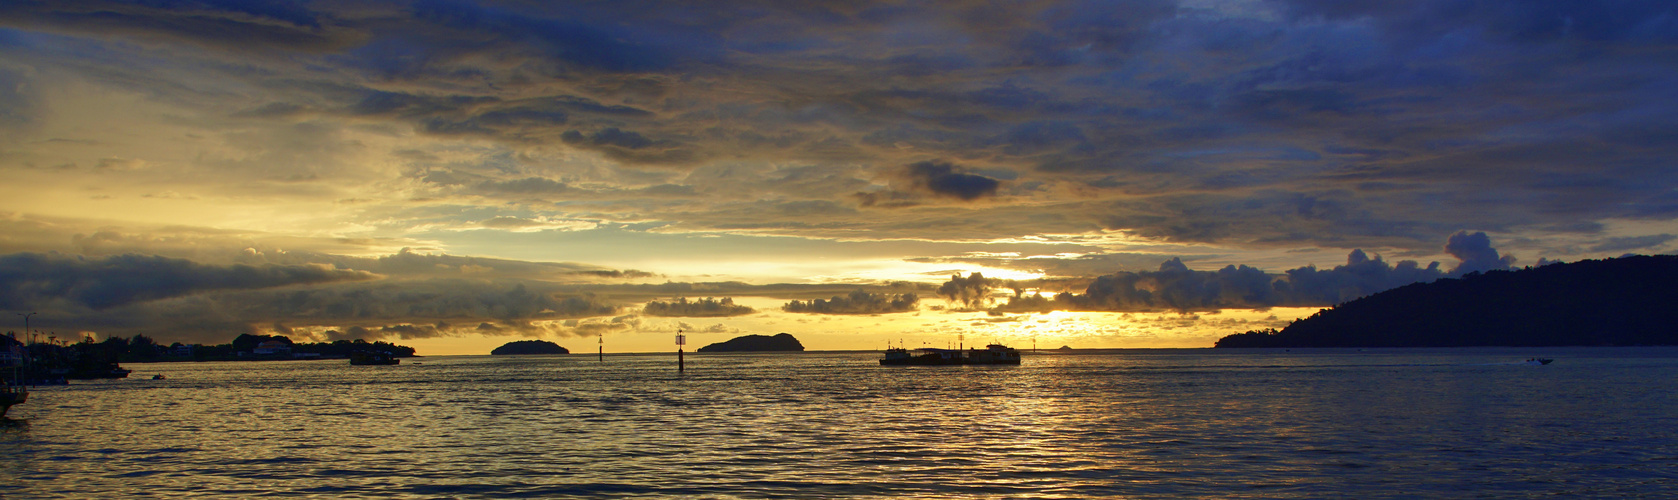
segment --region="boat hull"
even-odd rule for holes
[[[999,345],[992,345],[983,350],[974,349],[966,351],[939,349],[918,349],[923,354],[911,355],[906,349],[888,349],[886,357],[879,360],[880,364],[886,366],[933,366],[956,365],[1020,365],[1019,351]]]
[[[23,403],[27,401],[28,392],[20,388],[15,390],[9,388],[0,393],[0,417],[5,417],[11,406]]]

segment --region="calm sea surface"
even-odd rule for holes
[[[401,366],[354,366],[338,361],[133,364],[134,378],[39,388],[0,425],[0,498],[269,497],[374,498],[668,497],[701,498],[936,497],[1214,497],[1227,498],[1462,497],[1649,497],[1678,493],[1678,348],[1548,348],[1544,349],[1410,349],[1254,351],[1163,350],[1028,354],[1018,367],[881,367],[875,353],[806,353],[791,355],[689,355],[687,373],[677,374],[673,356],[622,356],[434,357],[407,359]],[[1515,364],[1534,355],[1558,359],[1548,367]]]

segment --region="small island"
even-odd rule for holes
[[[780,333],[774,336],[756,335],[750,335],[739,337],[723,342],[712,344],[699,348],[697,352],[741,352],[764,351],[803,351],[804,347],[798,340],[788,333]]]
[[[491,351],[491,355],[515,355],[538,354],[568,354],[569,350],[552,342],[541,340],[524,340],[507,343]]]

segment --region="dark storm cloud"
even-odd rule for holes
[[[617,72],[653,71],[667,69],[689,58],[703,56],[702,45],[680,44],[669,36],[648,28],[611,22],[607,19],[589,19],[599,11],[583,6],[570,6],[565,9],[571,16],[557,15],[553,12],[527,11],[464,2],[433,0],[417,2],[412,7],[412,19],[440,28],[432,33],[434,48],[455,47],[485,51],[498,49],[532,53],[587,69]]]
[[[99,309],[212,291],[245,290],[372,279],[378,277],[371,273],[311,265],[289,266],[266,265],[262,266],[237,265],[217,266],[199,264],[188,260],[138,255],[126,255],[89,259],[53,254],[22,253],[0,256],[0,309],[26,310],[66,301],[71,305]]]
[[[543,143],[559,140],[575,145],[612,146],[635,149],[654,145],[654,141],[638,134],[609,127],[595,133],[590,140],[567,128],[578,122],[586,123],[603,120],[647,118],[652,112],[629,106],[603,104],[592,99],[574,96],[559,96],[506,100],[489,96],[467,95],[439,95],[384,91],[371,91],[359,100],[341,109],[344,115],[360,118],[389,118],[407,121],[421,132],[441,136],[481,136],[521,144]],[[288,109],[284,103],[275,103],[246,113],[259,114],[270,108]],[[668,140],[660,145],[669,146]]]
[[[808,301],[795,300],[783,305],[782,309],[787,312],[818,314],[873,314],[911,312],[917,310],[919,298],[913,293],[902,294],[874,293],[863,290],[857,290],[843,296],[834,296],[828,299],[815,299]]]
[[[613,127],[600,130],[586,136],[575,130],[565,132],[561,137],[567,144],[603,147],[604,146],[613,146],[628,149],[640,149],[654,145],[653,141],[638,133],[631,131],[624,131]]]
[[[361,176],[320,192],[368,204],[353,186],[383,186],[389,162],[423,181],[423,193],[373,202],[351,223],[384,228],[452,226],[530,228],[536,220],[667,221],[672,230],[746,231],[789,236],[984,240],[1104,231],[1223,249],[1374,248],[1409,256],[1437,253],[1439,236],[1464,227],[1525,236],[1516,249],[1573,247],[1582,253],[1660,248],[1662,234],[1621,233],[1616,220],[1665,221],[1678,214],[1678,145],[1674,6],[1669,2],[1543,2],[1520,0],[1388,2],[1182,2],[1147,0],[917,4],[890,2],[690,2],[580,3],[423,1],[414,3],[146,2],[12,2],[0,7],[0,128],[53,111],[47,84],[139,93],[160,109],[119,115],[192,116],[191,110],[238,123],[206,122],[177,148],[237,156],[253,150],[336,151],[344,161],[287,160],[320,170],[281,176],[296,191],[325,185],[327,170]],[[250,183],[143,156],[80,152],[109,137],[86,136],[72,154],[52,152],[70,143],[40,137],[15,155],[35,165],[148,165],[221,179],[194,187],[200,195]],[[1468,240],[1450,245],[1469,271],[1508,266],[1509,259]],[[1556,228],[1591,228],[1601,242],[1541,241]],[[483,203],[456,220],[411,203]],[[435,273],[511,267],[439,262]],[[145,121],[112,128],[148,131]],[[505,200],[524,212],[498,212]]]
[[[1001,183],[993,178],[960,172],[954,164],[934,161],[924,161],[908,165],[904,171],[904,175],[914,188],[937,195],[954,197],[965,201],[969,201],[985,196],[994,195]]]
[[[1397,33],[1437,36],[1457,30],[1471,29],[1520,42],[1540,42],[1566,40],[1585,42],[1617,41],[1622,42],[1656,43],[1678,41],[1678,8],[1671,3],[1658,0],[1639,0],[1618,2],[1542,1],[1527,0],[1507,1],[1460,2],[1437,0],[1397,3],[1354,3],[1317,0],[1293,0],[1288,2],[1296,16],[1343,20],[1370,19]]]
[[[684,144],[670,140],[656,140],[634,131],[622,130],[616,127],[607,127],[587,134],[574,130],[565,131],[559,137],[563,143],[582,148],[598,151],[613,159],[627,163],[638,164],[683,164],[690,163],[698,159],[698,153]]]
[[[25,1],[0,4],[0,24],[41,29],[58,29],[174,39],[210,46],[236,49],[273,48],[302,51],[326,51],[344,48],[360,38],[352,32],[336,28],[328,16],[295,3],[277,1],[164,0],[145,2],[35,2]]]
[[[274,331],[267,325],[284,324],[299,335],[306,335],[302,327],[336,326],[336,333],[325,332],[327,339],[425,338],[483,333],[475,325],[486,322],[499,328],[498,334],[542,335],[563,333],[567,330],[542,323],[614,315],[619,307],[587,293],[563,293],[546,283],[451,279],[385,280],[367,284],[336,284],[289,290],[224,291],[131,304],[78,314],[71,310],[52,308],[40,310],[43,328],[67,328],[93,330],[108,334],[128,334],[139,331],[167,331],[171,340],[218,343],[227,341],[224,337],[243,332]]]
[[[748,306],[735,305],[732,298],[713,299],[709,297],[690,301],[682,296],[670,301],[653,301],[646,303],[641,313],[648,316],[671,317],[715,317],[736,316],[756,313],[754,309]]]

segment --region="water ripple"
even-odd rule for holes
[[[358,368],[331,362],[155,364],[145,368],[170,375],[166,380],[104,381],[38,389],[0,430],[0,496],[36,498],[138,497],[467,498],[840,498],[867,497],[967,498],[1206,497],[1236,498],[1658,496],[1678,480],[1678,399],[1678,350],[1557,349],[1544,355],[1564,360],[1541,368],[1507,363],[1533,355],[1521,350],[1393,350],[1231,354],[1221,351],[1132,351],[1103,355],[1043,355],[1015,367],[879,367],[869,353],[691,356],[687,373],[675,374],[665,356],[614,357],[601,364],[591,356],[426,358],[424,364]]]

